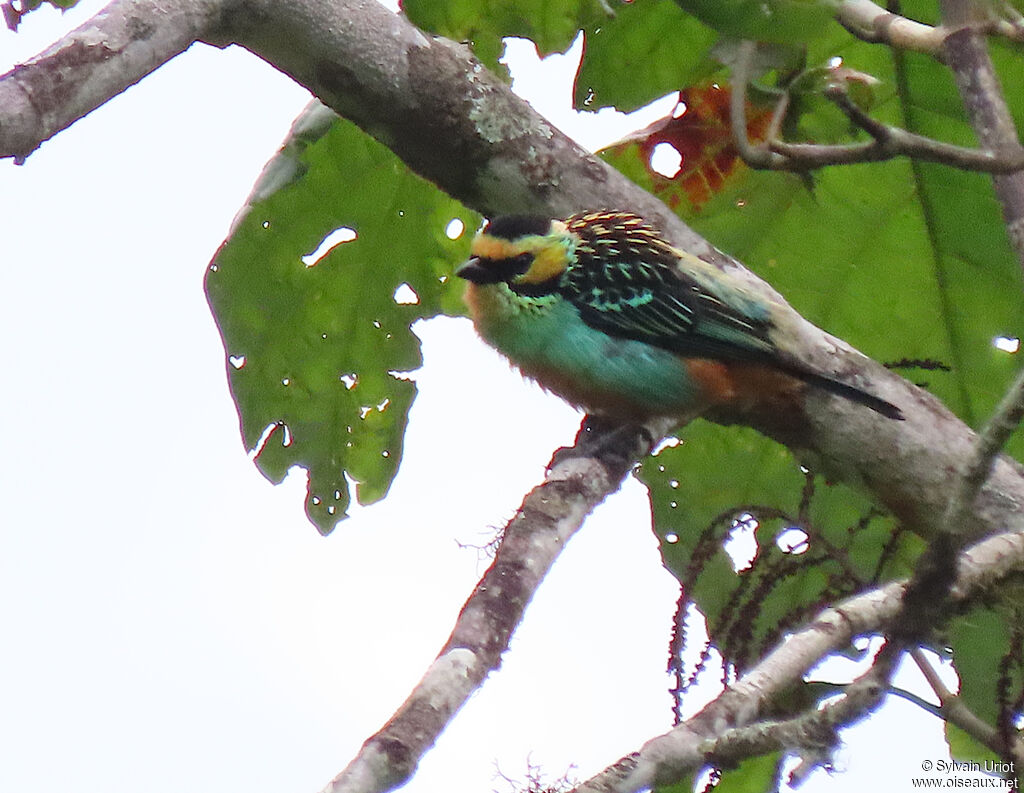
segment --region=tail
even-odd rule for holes
[[[787,371],[802,381],[867,407],[888,418],[896,420],[904,420],[904,416],[901,410],[893,404],[863,390],[828,376],[804,370],[797,367],[786,367]]]

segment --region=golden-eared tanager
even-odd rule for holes
[[[466,297],[477,332],[529,377],[572,404],[593,413],[637,422],[660,416],[690,418],[718,405],[747,411],[773,399],[781,405],[799,396],[807,384],[860,404],[894,420],[903,417],[898,407],[857,387],[810,368],[790,354],[777,312],[782,308],[709,263],[670,245],[643,219],[628,212],[598,211],[576,214],[564,220],[524,215],[496,217],[484,226],[472,243],[471,257],[456,273],[469,282]]]

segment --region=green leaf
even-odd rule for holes
[[[13,31],[17,31],[18,26],[28,13],[37,9],[43,5],[43,0],[21,0],[17,7],[12,2],[8,1],[0,3],[0,10],[8,28]],[[63,11],[69,9],[77,4],[78,0],[45,0],[46,4]]]
[[[470,42],[477,57],[492,71],[503,73],[498,62],[502,51],[502,39],[510,36],[528,38],[535,42],[541,56],[566,50],[581,30],[609,17],[600,0],[564,0],[552,3],[547,0],[498,0],[484,4],[468,0],[403,0],[402,7],[411,22],[424,29],[460,41]]]
[[[466,256],[469,233],[450,241],[445,230],[456,217],[467,229],[475,227],[476,217],[428,183],[415,176],[387,149],[316,103],[298,119],[281,153],[268,164],[249,201],[209,268],[205,288],[226,348],[230,386],[240,415],[243,439],[261,472],[276,484],[296,464],[308,470],[307,515],[326,534],[345,514],[350,499],[348,479],[355,480],[358,502],[368,504],[385,496],[400,460],[406,417],[416,389],[405,373],[421,365],[419,343],[409,327],[415,320],[442,312],[459,313],[458,300],[446,283],[453,264]],[[312,255],[334,231],[347,235],[317,259]]]
[[[688,773],[685,777],[674,783],[669,785],[659,785],[652,790],[652,793],[693,793],[694,789],[694,773]]]
[[[938,316],[949,343],[952,377],[937,379],[932,389],[970,424],[976,424],[989,414],[1014,375],[1019,364],[1013,356],[993,348],[993,339],[999,336],[1020,337],[1024,328],[1024,302],[1021,270],[1009,246],[999,204],[995,198],[990,177],[921,162],[912,167],[915,192],[919,199],[919,210],[930,252],[931,279],[938,288],[940,299]],[[906,126],[914,132],[966,145],[974,145],[974,137],[963,117],[959,97],[947,70],[926,58],[898,54],[896,75],[901,91]],[[1024,78],[1024,67],[1019,59],[997,59],[1005,86]],[[1024,97],[1014,90],[1005,94],[1018,116],[1024,111]],[[1024,451],[1024,440],[1019,432],[1007,448],[1019,458]]]
[[[998,756],[989,749],[963,730],[947,720],[944,724],[945,736],[951,758],[959,762],[974,762],[981,763],[999,761]]]
[[[709,55],[718,34],[694,17],[683,13],[672,0],[656,0],[617,5],[614,18],[599,19],[585,30],[584,52],[574,89],[574,103],[577,108],[593,110],[609,106],[628,112],[717,71],[721,67]]]
[[[763,756],[750,758],[743,761],[735,768],[729,769],[722,772],[720,780],[714,789],[717,793],[762,793],[778,789],[778,782],[780,775],[780,765],[783,758],[781,753],[775,752]]]
[[[922,546],[919,539],[899,530],[895,522],[876,513],[866,498],[844,486],[831,486],[804,473],[786,449],[751,430],[695,422],[688,426],[681,444],[664,449],[641,467],[638,476],[649,488],[654,525],[666,567],[678,577],[688,597],[706,617],[709,637],[726,660],[742,670],[780,637],[782,631],[797,624],[828,603],[878,581],[908,574]],[[756,556],[751,564],[736,566],[726,548],[736,535],[755,525]]]
[[[1019,586],[1002,595],[1008,595],[1000,606],[993,608],[979,606],[951,621],[948,633],[954,665],[960,678],[959,695],[967,707],[986,724],[1012,736],[1018,734],[1014,723],[1019,715],[1020,703],[1024,694],[1024,636],[1019,605]],[[947,738],[953,759],[982,761],[996,759],[992,752],[974,740],[947,725]]]
[[[698,18],[705,24],[722,34],[733,37],[769,42],[804,42],[822,34],[834,16],[836,8],[839,4],[837,0],[676,0],[681,7]]]

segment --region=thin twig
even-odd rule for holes
[[[884,146],[892,140],[893,135],[904,131],[897,128],[891,127],[873,118],[851,99],[845,85],[840,83],[834,83],[826,88],[825,96],[840,108],[853,124],[867,132],[877,143]],[[961,147],[951,147],[957,150]]]
[[[997,728],[988,724],[974,713],[959,696],[951,692],[945,685],[929,660],[921,649],[914,649],[909,653],[938,699],[941,716],[967,733],[980,743],[1001,756],[1010,753],[1016,766],[1024,763],[1024,748],[1019,740],[1009,747],[1005,745]]]
[[[756,51],[757,43],[751,40],[743,40],[740,44],[736,61],[733,68],[733,83],[730,98],[730,115],[731,129],[734,143],[742,159],[748,164],[755,168],[775,169],[784,166],[784,158],[760,146],[754,147],[748,139],[746,110],[747,90],[753,57]]]
[[[836,18],[852,35],[870,43],[883,43],[895,47],[935,55],[940,54],[946,31],[942,29],[923,24],[889,12],[870,0],[844,0],[837,9]]]
[[[943,718],[942,712],[940,707],[926,700],[925,698],[907,690],[896,686],[890,685],[888,693],[893,696],[898,697],[915,705],[924,711],[938,718]]]
[[[863,129],[872,137],[871,141],[849,144],[829,145],[785,142],[778,139],[775,134],[782,122],[780,115],[789,107],[780,102],[776,107],[765,144],[754,146],[749,140],[747,133],[746,102],[747,90],[756,42],[743,41],[734,65],[732,93],[730,99],[730,117],[732,136],[739,155],[751,167],[768,170],[806,171],[827,166],[885,161],[903,156],[940,163],[965,170],[1002,174],[1014,173],[1024,169],[1024,147],[1016,146],[998,152],[959,146],[925,137],[873,119],[853,102],[842,84],[836,83],[826,90],[825,95],[839,106],[855,125]]]
[[[943,521],[945,531],[955,534],[959,534],[971,511],[980,490],[990,475],[995,459],[1024,417],[1024,368],[1022,368],[1005,394],[991,417],[976,438],[970,458],[966,461],[961,479],[945,513]]]

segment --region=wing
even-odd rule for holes
[[[678,260],[670,254],[648,250],[636,256],[622,255],[611,261],[608,256],[581,256],[567,271],[562,281],[562,295],[577,307],[581,317],[587,324],[610,335],[644,342],[686,356],[733,360],[776,360],[775,348],[769,337],[771,322],[766,318],[758,318],[727,302],[678,267]]]

